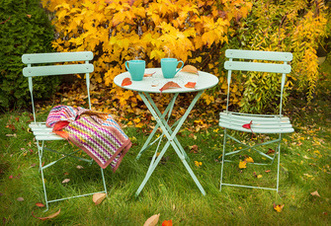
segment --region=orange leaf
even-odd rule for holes
[[[187,88],[195,88],[196,82],[189,82],[184,86]]]
[[[43,207],[46,206],[42,203],[39,202],[35,204],[35,205],[39,207]]]
[[[44,221],[45,220],[51,219],[54,218],[60,214],[61,209],[60,208],[57,212],[46,217],[37,217],[33,215],[33,211],[32,214],[32,216],[36,218]]]
[[[172,225],[172,220],[164,220],[162,224],[162,226],[172,226],[173,224]]]
[[[191,65],[186,65],[182,68],[181,72],[186,72],[196,74],[198,75],[198,71],[197,68]]]
[[[167,82],[160,90],[162,94],[162,91],[169,89],[176,88],[182,88],[176,83],[171,81],[169,82]]]
[[[124,78],[122,82],[121,86],[127,86],[132,84],[132,82],[130,78]]]

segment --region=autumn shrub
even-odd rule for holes
[[[225,49],[230,48],[275,51],[288,51],[293,53],[292,72],[287,80],[284,103],[291,89],[298,90],[305,93],[308,99],[312,99],[319,73],[318,68],[316,50],[321,39],[326,36],[326,15],[327,9],[322,0],[310,1],[301,0],[297,1],[288,1],[280,0],[276,1],[258,0],[253,1],[235,0],[218,1],[202,0],[111,0],[104,1],[86,0],[57,0],[51,1],[43,0],[43,5],[54,14],[53,23],[58,34],[52,46],[58,51],[71,51],[90,50],[95,53],[94,63],[96,70],[93,80],[96,84],[106,86],[109,91],[111,102],[114,106],[119,104],[130,112],[137,106],[139,99],[134,92],[116,87],[113,83],[113,78],[118,74],[125,71],[124,62],[131,59],[145,59],[148,67],[159,67],[161,57],[175,57],[195,66],[200,70],[211,72],[219,77],[220,81],[219,86],[212,90],[208,90],[202,97],[207,105],[213,103],[214,107],[224,107],[224,102],[226,91],[226,78],[223,66]],[[264,78],[266,82],[261,82],[258,76],[256,80],[245,81],[245,75],[236,75],[233,80],[233,90],[230,99],[233,108],[239,106],[246,110],[252,110],[257,112],[275,110],[278,103],[279,89],[272,90],[271,95],[264,95],[266,90],[270,90],[272,85],[281,79],[273,76]],[[249,90],[243,87],[255,87],[255,95],[248,95]],[[255,103],[259,103],[257,107],[252,109]]]
[[[96,73],[94,73],[94,82],[109,87],[110,95],[114,105],[119,103],[129,111],[137,105],[138,98],[134,92],[121,89],[113,85],[113,78],[118,74],[125,71],[124,61],[137,58],[146,60],[147,67],[159,67],[161,57],[174,57],[195,66],[200,70],[212,72],[219,77],[219,56],[221,48],[228,40],[228,34],[231,24],[237,24],[246,17],[252,7],[252,3],[243,0],[223,1],[201,0],[159,0],[155,1],[143,0],[117,0],[99,1],[85,0],[81,1],[75,0],[60,0],[48,1],[44,0],[43,4],[49,10],[54,12],[55,17],[53,21],[59,36],[53,43],[53,47],[58,51],[71,51],[90,50],[95,53],[94,64]],[[213,103],[221,92],[204,94],[203,98],[207,104]]]
[[[50,22],[45,12],[42,8],[38,0],[26,0],[22,1],[10,0],[0,0],[0,88],[0,108],[6,109],[24,107],[30,102],[28,84],[27,79],[23,77],[22,72],[24,65],[21,61],[21,55],[25,53],[46,52],[52,51],[51,41],[54,39],[54,32]],[[36,98],[46,98],[50,96],[54,87],[58,86],[58,79],[38,77],[34,79],[34,93]]]
[[[301,95],[306,96],[308,100],[312,100],[319,75],[319,69],[317,52],[320,42],[327,36],[327,15],[328,9],[324,4],[324,0],[308,1],[303,0],[295,1],[276,1],[256,0],[251,12],[245,20],[236,27],[233,39],[229,39],[229,47],[246,49],[272,51],[284,51],[293,52],[292,71],[287,80],[284,102],[292,90]],[[267,79],[264,75],[250,74],[255,79],[243,80],[249,75],[244,74],[238,78],[246,88],[243,96],[241,100],[241,105],[244,110],[251,110],[256,112],[276,110],[279,102],[280,84],[281,76],[277,75],[270,75]],[[253,106],[257,106],[253,110]]]

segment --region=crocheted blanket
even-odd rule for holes
[[[50,112],[46,121],[46,126],[53,127],[53,132],[73,143],[84,151],[100,165],[104,169],[110,164],[114,173],[119,166],[124,156],[132,145],[130,140],[110,114],[102,113],[79,107],[75,107],[60,105],[53,108]]]

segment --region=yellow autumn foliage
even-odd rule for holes
[[[195,66],[200,70],[209,71],[219,76],[218,65],[220,49],[228,40],[228,34],[231,23],[247,16],[252,7],[252,3],[242,0],[223,1],[204,0],[74,0],[42,0],[42,5],[54,14],[53,23],[58,34],[53,46],[56,51],[78,51],[89,50],[94,52],[94,59],[95,73],[92,81],[109,87],[112,100],[117,101],[122,106],[129,108],[136,104],[135,93],[126,91],[115,86],[112,81],[116,75],[125,71],[124,62],[133,59],[142,59],[146,61],[147,67],[159,67],[161,58],[168,57],[174,57]],[[215,97],[207,94],[203,97],[209,105]]]

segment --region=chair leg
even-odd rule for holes
[[[104,190],[107,196],[107,191],[105,179],[104,175],[104,171],[103,168],[100,167],[101,171],[102,178],[103,182]]]
[[[43,156],[44,141],[41,141],[41,146],[40,143],[40,142],[38,139],[37,141],[38,152],[39,160],[39,168],[41,175],[42,182],[44,193],[45,202],[46,208],[45,212],[48,211],[49,207],[49,205],[47,197],[47,193],[46,188],[44,175],[43,168],[42,158]]]
[[[227,133],[226,129],[224,129],[224,133],[223,146],[222,162],[221,171],[220,187],[220,191],[222,190],[223,174],[225,160],[226,144],[227,137]]]
[[[279,140],[280,140],[278,144],[278,149],[277,147],[278,151],[277,149],[278,158],[277,173],[277,183],[276,190],[278,194],[279,188],[279,179],[280,163],[280,151],[281,147],[280,149],[281,145],[281,134],[279,134]]]

